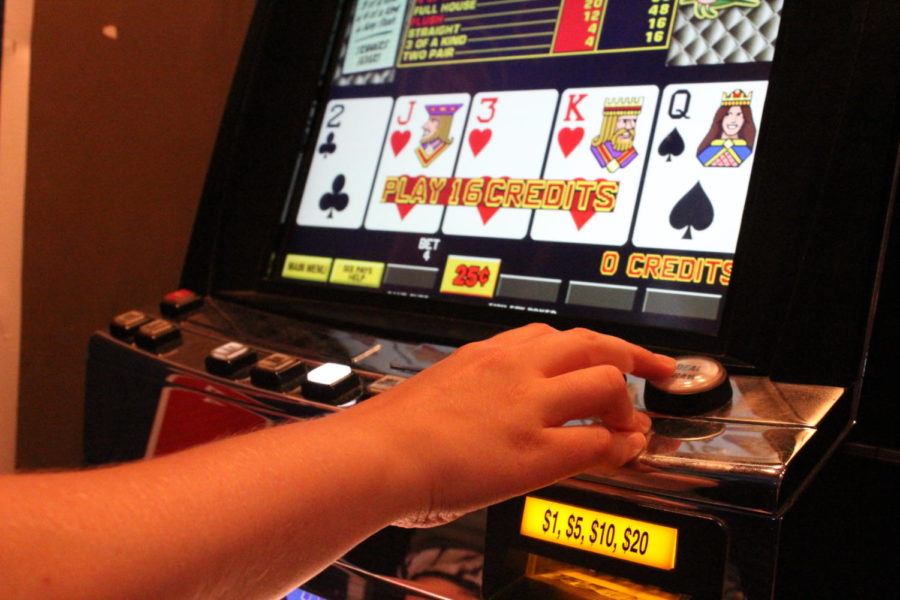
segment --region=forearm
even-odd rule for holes
[[[158,459],[89,472],[0,478],[0,597],[88,598],[275,598],[312,575],[367,536],[390,523],[434,524],[590,468],[617,468],[643,449],[650,419],[635,412],[622,372],[650,378],[670,376],[675,362],[619,340],[584,330],[559,331],[535,324],[466,347],[395,388],[339,414],[237,437]],[[568,421],[598,417],[606,425],[564,426]]]
[[[353,415],[337,415],[319,421],[279,427],[151,461],[73,474],[39,474],[0,479],[0,501],[5,502],[0,546],[4,575],[0,580],[0,597],[183,598],[275,598],[322,568],[348,548],[404,514],[403,493],[397,493],[401,474],[391,463],[394,459],[376,431],[369,436],[353,431]]]

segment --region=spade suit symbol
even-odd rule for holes
[[[674,206],[669,217],[669,223],[676,230],[687,228],[681,239],[692,239],[692,230],[703,231],[712,224],[714,217],[714,208],[709,198],[698,181]]]
[[[329,132],[327,136],[326,141],[318,147],[318,152],[324,156],[327,157],[328,154],[332,154],[336,151],[337,147],[334,141],[334,132]]]
[[[666,161],[670,162],[673,156],[678,157],[685,151],[685,144],[683,139],[677,129],[678,128],[673,128],[673,130],[663,139],[658,148],[658,152],[660,156],[667,156]]]
[[[332,183],[332,188],[331,192],[323,194],[319,202],[320,209],[324,211],[328,211],[328,218],[333,218],[333,214],[335,210],[342,211],[346,208],[349,202],[349,196],[345,193],[341,193],[347,180],[343,174],[339,174],[334,179]]]

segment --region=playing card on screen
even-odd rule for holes
[[[362,223],[393,103],[390,97],[332,100],[326,108],[297,216],[297,225],[342,228],[359,228]]]
[[[669,85],[663,91],[657,126],[657,136],[651,151],[633,235],[634,245],[643,247],[731,253],[735,250],[755,153],[756,136],[767,88],[765,81],[739,81],[714,83]]]
[[[543,178],[567,182],[563,192],[567,200],[559,210],[536,210],[530,235],[536,240],[609,245],[623,245],[627,240],[637,199],[638,190],[649,149],[652,120],[656,107],[659,89],[655,86],[625,86],[621,87],[577,88],[565,90],[560,99]]]
[[[434,233],[439,229],[444,208],[435,197],[437,188],[452,176],[459,150],[463,143],[463,130],[469,106],[470,95],[462,93],[414,96],[401,96],[395,102],[365,221],[365,227],[369,229],[423,233]]]
[[[481,188],[481,194],[465,196],[474,206],[447,206],[442,228],[444,234],[517,239],[525,238],[530,222],[532,210],[521,207],[525,181],[539,179],[544,160],[558,95],[557,90],[525,90],[527,91],[484,92],[477,94],[473,100],[454,177],[466,179],[485,178],[486,185]]]

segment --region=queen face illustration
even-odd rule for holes
[[[709,131],[699,146],[697,152],[698,159],[705,167],[739,167],[752,153],[756,131],[750,106],[752,94],[747,94],[739,89],[729,94],[723,94],[722,101],[713,118]]]
[[[745,121],[742,108],[738,106],[730,107],[722,120],[722,139],[738,139],[740,133],[744,125]]]

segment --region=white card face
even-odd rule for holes
[[[558,94],[555,90],[526,90],[528,91],[483,92],[476,95],[473,100],[455,174],[456,178],[506,178],[527,180],[540,178]],[[446,234],[497,238],[520,239],[526,237],[533,210],[521,208],[507,208],[482,204],[478,206],[447,206],[441,231]],[[499,186],[491,195],[495,198],[503,197],[511,204],[524,193],[524,189],[514,185]]]
[[[586,209],[586,203],[571,210],[537,210],[533,220],[530,237],[537,240],[587,244],[622,245],[627,241],[634,213],[641,176],[649,153],[650,135],[659,92],[655,85],[566,89],[561,96],[543,175],[544,180],[574,181],[579,179],[596,182],[604,179],[589,193],[601,197],[600,205],[607,207],[605,211]],[[615,201],[612,210],[608,210],[611,199]]]
[[[434,233],[439,229],[445,207],[439,203],[428,203],[430,184],[452,176],[460,146],[464,143],[463,131],[469,107],[470,94],[451,94],[415,96],[400,96],[394,104],[365,222],[367,229],[420,233]],[[405,191],[400,194],[389,194],[385,191],[398,184],[395,178],[408,177],[400,189]],[[412,184],[415,180],[422,183],[421,190]],[[421,203],[410,198],[425,199]],[[424,175],[428,180],[418,179]]]
[[[659,118],[632,241],[638,247],[731,253],[735,252],[755,152],[756,138],[767,89],[766,81],[742,81],[669,85],[663,92]]]
[[[297,225],[340,228],[359,228],[362,223],[393,103],[390,97],[332,100],[326,108],[297,217]]]

